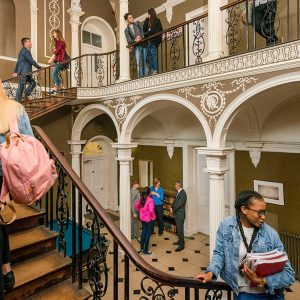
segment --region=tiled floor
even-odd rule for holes
[[[151,246],[149,250],[154,252],[154,256],[141,256],[147,261],[154,266],[162,271],[172,274],[189,277],[193,277],[206,267],[209,261],[209,255],[208,236],[201,234],[196,234],[191,238],[186,240],[186,248],[182,251],[178,253],[175,252],[176,247],[171,244],[177,240],[175,235],[168,232],[164,232],[164,235],[160,237],[156,234],[151,236],[150,244]],[[143,299],[141,300],[154,299],[152,296],[146,295],[141,288],[141,282],[144,276],[133,264],[130,264],[130,300]],[[108,300],[113,299],[113,293],[112,289],[113,285],[113,273],[112,268],[113,266],[112,243],[109,248],[110,253],[107,258],[107,262],[109,269],[109,277],[108,290],[106,294],[103,298]],[[124,264],[122,261],[123,257],[119,254],[119,299],[123,299],[124,291],[123,277],[124,273]],[[300,300],[300,284],[298,281],[292,288],[293,292],[287,293],[286,300]],[[165,298],[178,300],[184,299],[182,288],[181,287],[173,298],[167,297]],[[132,242],[136,249],[139,250],[139,243],[134,239]],[[205,290],[201,295],[200,299],[204,299]],[[149,286],[156,287],[153,283],[145,286]],[[109,233],[106,238],[110,239]],[[194,299],[192,294],[190,299]],[[85,288],[89,288],[87,284]],[[166,288],[162,290],[166,292]],[[148,298],[140,298],[143,296]],[[156,298],[159,299],[165,299],[163,298]]]

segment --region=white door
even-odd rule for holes
[[[105,174],[107,174],[106,169],[106,163],[105,158],[97,158],[93,159],[92,158],[88,159],[83,159],[83,180],[96,199],[97,199],[104,209],[107,209],[107,199],[106,195],[107,193],[106,189],[107,185],[106,178]]]

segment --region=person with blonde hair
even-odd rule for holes
[[[6,135],[10,130],[10,124],[17,118],[20,133],[33,136],[32,128],[31,128],[28,116],[23,106],[18,102],[14,100],[8,98],[3,87],[1,80],[0,81],[0,144],[4,143],[6,139]],[[13,288],[15,281],[13,272],[11,268],[10,261],[10,251],[8,235],[5,226],[0,226],[0,299],[4,299],[4,290],[8,290]],[[3,178],[2,175],[2,165],[0,159],[0,193],[1,191]]]
[[[52,31],[52,37],[53,43],[55,46],[52,57],[49,59],[48,63],[53,64],[54,64],[53,72],[52,72],[54,84],[55,85],[54,89],[49,93],[53,94],[61,92],[63,88],[62,87],[62,82],[59,76],[59,74],[64,68],[63,62],[64,63],[66,59],[66,43],[60,30],[56,29]]]

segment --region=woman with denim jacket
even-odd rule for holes
[[[200,274],[196,277],[206,283],[217,279],[219,275],[233,290],[235,294],[235,300],[284,300],[284,288],[293,284],[295,279],[293,270],[289,260],[282,271],[273,275],[262,278],[258,277],[255,272],[250,269],[245,265],[240,269],[240,264],[247,254],[251,252],[256,253],[262,253],[274,250],[284,251],[284,248],[277,232],[271,227],[265,223],[266,215],[266,203],[263,198],[259,193],[252,191],[243,191],[235,202],[236,216],[228,217],[223,220],[220,225],[217,233],[216,242],[216,246],[210,263],[204,275]],[[247,284],[248,279],[255,284],[256,288],[249,288]]]
[[[28,116],[24,108],[21,104],[14,100],[9,99],[6,94],[3,88],[1,80],[0,81],[0,144],[6,141],[6,133],[8,133],[10,125],[14,118],[17,118],[18,122],[19,128],[20,133],[33,136],[33,133],[30,124]],[[13,272],[11,268],[10,261],[10,251],[8,235],[5,226],[0,226],[0,299],[4,299],[4,290],[8,290],[13,288],[15,281]],[[1,159],[0,161],[0,191],[1,193],[2,181],[2,170]]]

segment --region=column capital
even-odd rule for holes
[[[228,148],[218,149],[208,148],[204,147],[206,148],[197,148],[198,154],[205,154],[206,156],[207,168],[208,169],[204,170],[212,176],[221,177],[223,177],[225,173],[229,170],[227,166],[227,156],[234,152],[236,148]]]
[[[70,14],[71,19],[70,22],[71,24],[74,23],[75,23],[79,25],[82,23],[80,22],[79,21],[80,17],[84,15],[86,13],[82,11],[80,7],[80,9],[71,7],[71,8],[66,11]]]
[[[88,141],[86,140],[68,140],[67,143],[72,146],[73,145],[83,145]]]
[[[70,146],[71,146],[71,150],[70,154],[73,156],[77,155],[81,155],[82,153],[82,145],[85,145],[86,141],[87,140],[71,140],[67,141]]]
[[[125,144],[115,143],[111,145],[113,146],[112,147],[117,149],[118,151],[118,155],[117,159],[120,163],[123,162],[128,163],[134,159],[131,157],[132,151],[132,149],[137,147],[137,144],[133,143]]]

